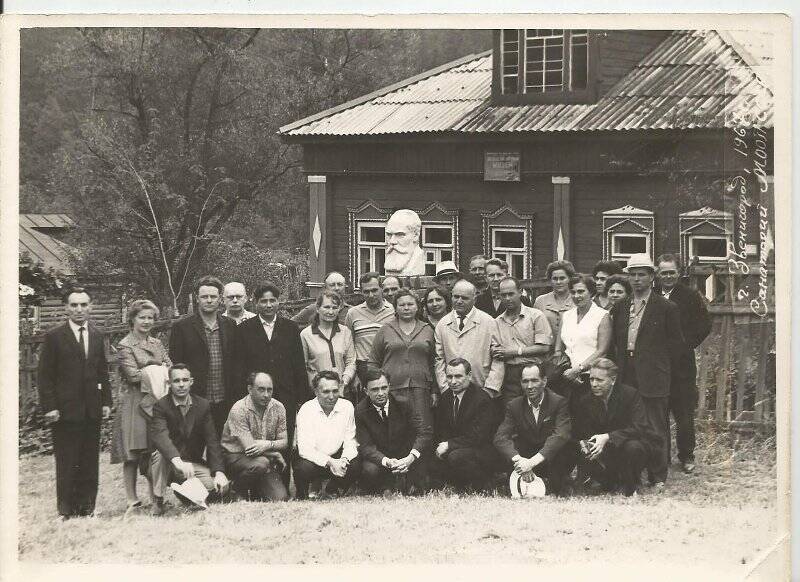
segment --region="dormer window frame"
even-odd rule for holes
[[[585,42],[587,47],[586,86],[583,90],[570,88],[573,73],[571,69],[572,41],[573,30],[563,28],[562,60],[562,91],[536,92],[526,91],[527,31],[533,29],[502,29],[495,31],[493,58],[492,100],[499,105],[513,105],[559,103],[591,103],[596,101],[599,72],[598,68],[598,47],[597,30],[586,30]],[[515,46],[517,80],[515,84],[509,80],[509,75],[515,65],[506,58],[505,46]],[[517,30],[516,42],[508,37],[509,30]],[[505,92],[504,89],[511,86],[516,88],[516,92]]]

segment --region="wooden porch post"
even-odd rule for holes
[[[316,297],[323,286],[325,275],[328,271],[327,216],[327,178],[323,175],[309,175],[307,178],[309,186],[309,279],[306,283],[312,297]]]
[[[554,196],[553,211],[553,260],[572,260],[571,247],[571,212],[570,181],[570,177],[560,177],[554,176],[552,179]]]

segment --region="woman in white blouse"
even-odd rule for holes
[[[340,375],[343,395],[348,394],[347,388],[355,374],[356,366],[356,354],[352,334],[348,326],[338,324],[338,314],[343,302],[340,294],[330,291],[324,291],[316,298],[317,313],[309,326],[301,331],[300,336],[303,348],[307,371],[310,383],[318,372],[329,370],[335,371]]]
[[[560,333],[556,340],[555,353],[565,353],[570,359],[571,367],[564,372],[563,377],[573,382],[581,382],[581,376],[587,373],[596,360],[606,355],[611,343],[612,327],[608,312],[593,302],[592,298],[596,292],[596,286],[592,277],[585,274],[578,274],[570,280],[569,287],[574,307],[564,313]]]

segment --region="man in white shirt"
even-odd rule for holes
[[[336,371],[322,371],[313,378],[312,385],[316,397],[302,405],[297,415],[297,436],[298,456],[293,465],[298,500],[308,498],[309,483],[315,480],[329,480],[328,486],[321,493],[326,494],[346,490],[358,478],[361,468],[357,450],[356,429],[353,405],[347,400],[339,397],[341,379]]]

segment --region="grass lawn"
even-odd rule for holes
[[[102,455],[100,492],[97,505],[103,516],[95,520],[79,519],[55,523],[54,461],[50,456],[24,457],[20,462],[20,558],[24,562],[133,563],[283,563],[302,564],[390,562],[479,564],[521,562],[549,565],[588,563],[624,565],[641,563],[708,568],[716,575],[740,577],[748,566],[776,537],[776,477],[774,443],[742,441],[723,434],[699,448],[697,473],[687,476],[673,465],[666,490],[659,495],[646,488],[638,498],[598,495],[562,499],[516,500],[499,496],[462,496],[438,493],[418,498],[353,497],[334,500],[272,504],[242,502],[213,506],[206,512],[173,509],[169,517],[154,518],[145,513],[123,523],[124,500],[120,466],[109,466],[107,453]],[[139,491],[147,491],[143,479]]]

